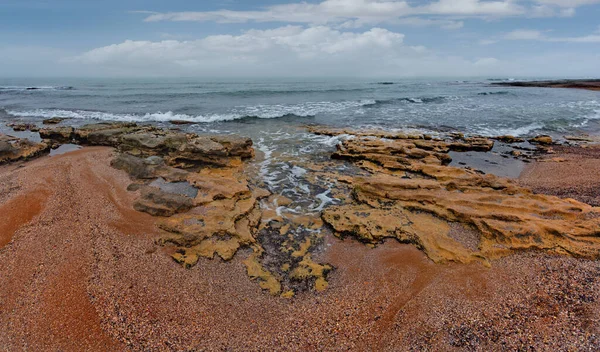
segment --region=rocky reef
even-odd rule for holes
[[[128,173],[134,182],[127,189],[140,194],[133,207],[137,210],[159,217],[156,225],[165,233],[158,243],[168,248],[175,261],[188,268],[196,265],[201,257],[231,260],[241,248],[252,250],[244,262],[250,277],[259,281],[260,286],[274,295],[292,297],[298,289],[310,289],[323,290],[328,286],[325,277],[332,267],[314,262],[309,249],[313,248],[318,236],[314,230],[321,228],[323,224],[318,215],[313,218],[306,216],[295,219],[285,219],[269,205],[286,202],[282,197],[273,196],[248,175],[246,161],[254,157],[251,139],[234,136],[215,135],[203,136],[130,123],[104,123],[84,126],[80,128],[57,126],[40,129],[40,137],[52,144],[68,143],[91,146],[110,146],[117,150],[111,166]]]
[[[351,236],[368,243],[377,243],[386,238],[395,238],[402,242],[411,243],[421,249],[435,262],[469,262],[477,260],[489,265],[489,260],[520,250],[538,249],[580,257],[600,258],[600,209],[573,200],[533,193],[510,180],[468,169],[449,166],[451,159],[449,151],[490,150],[494,142],[486,138],[468,138],[458,135],[448,139],[431,139],[408,137],[381,139],[377,131],[374,138],[363,131],[339,145],[332,158],[351,161],[372,174],[367,177],[356,177],[351,180],[353,195],[350,203],[325,209],[323,219],[340,236]],[[319,133],[335,134],[340,131],[319,130]],[[536,141],[543,144],[552,142],[543,138]],[[344,131],[351,135],[353,131]]]
[[[251,139],[235,136],[207,136],[128,123],[100,123],[76,128],[58,125],[43,128],[38,132],[43,142],[37,143],[2,135],[0,139],[0,163],[27,159],[40,155],[61,144],[114,147],[116,151],[111,166],[126,172],[132,181],[127,190],[138,193],[133,208],[157,217],[156,224],[163,234],[158,241],[175,261],[187,268],[197,265],[200,258],[231,260],[243,248],[248,275],[273,295],[291,298],[299,291],[327,289],[327,274],[334,268],[318,260],[325,232],[331,230],[339,237],[349,236],[373,246],[388,238],[415,245],[436,263],[454,262],[465,263],[478,261],[491,266],[491,260],[522,250],[539,250],[587,258],[600,258],[600,209],[574,200],[534,193],[511,180],[491,175],[470,167],[456,167],[450,164],[455,153],[490,154],[498,142],[515,148],[502,157],[531,158],[537,151],[550,152],[554,143],[550,136],[539,136],[528,141],[511,136],[490,138],[465,136],[460,133],[430,135],[361,130],[307,127],[314,134],[344,137],[329,160],[315,159],[302,163],[303,177],[315,194],[330,195],[334,201],[306,212],[292,211],[293,200],[267,191],[259,174],[252,171],[255,153]],[[299,161],[292,160],[290,165],[298,166]]]

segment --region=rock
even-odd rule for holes
[[[553,140],[550,136],[546,135],[542,135],[538,136],[529,140],[530,143],[544,145],[549,145],[553,144]]]
[[[171,120],[169,121],[171,124],[178,125],[185,125],[196,124],[196,122],[184,120]]]
[[[15,154],[16,148],[10,143],[11,139],[7,136],[0,134],[0,157],[7,155]]]
[[[70,127],[64,127],[60,127],[48,128],[44,128],[39,131],[41,138],[56,141],[62,143],[68,143],[72,141],[74,136],[74,128]]]
[[[43,141],[40,143],[36,143],[29,140],[16,138],[0,134],[0,164],[22,160],[27,160],[49,152],[50,148],[50,143]]]
[[[102,123],[98,124],[88,125],[72,130],[66,127],[57,127],[42,130],[43,138],[64,142],[70,137],[74,143],[85,145],[91,145],[112,146],[125,153],[141,157],[158,156],[163,157],[168,165],[183,168],[196,168],[208,165],[217,166],[226,166],[238,164],[243,160],[254,157],[254,152],[251,139],[232,136],[202,136],[178,132],[161,130],[151,126],[141,126],[131,123]]]
[[[496,137],[493,138],[501,142],[509,144],[520,143],[524,142],[525,140],[521,138],[515,137],[511,135],[505,135]]]
[[[46,125],[53,125],[58,124],[63,121],[67,120],[69,118],[54,117],[52,118],[51,118],[43,120],[43,124]]]
[[[156,156],[145,158],[136,157],[128,154],[120,153],[111,161],[111,166],[117,169],[125,171],[131,176],[136,179],[155,179],[160,177],[170,182],[185,181],[189,175],[189,173],[185,171],[167,166],[162,158]]]
[[[565,139],[569,141],[582,142],[597,142],[599,138],[586,135],[582,135],[580,136],[564,136]]]
[[[490,175],[483,175],[471,170],[448,166],[448,152],[455,149],[481,148],[485,143],[478,139],[463,139],[457,147],[455,141],[399,140],[381,140],[357,137],[341,143],[332,157],[349,160],[374,175],[367,177],[354,177],[352,202],[325,209],[322,216],[338,236],[352,236],[368,243],[377,243],[386,238],[395,238],[402,242],[411,243],[421,249],[435,262],[456,262],[487,261],[521,250],[535,249],[593,259],[600,259],[600,237],[597,232],[600,225],[600,209],[576,201],[533,193],[510,180]],[[475,249],[450,234],[453,226],[461,226],[467,229],[474,229],[478,235]]]
[[[21,123],[10,123],[6,125],[12,128],[13,130],[18,132],[27,131],[35,132],[39,131],[39,126],[38,128],[35,124]]]
[[[174,214],[189,211],[193,206],[193,199],[183,195],[165,192],[158,188],[146,186],[141,188],[141,197],[134,204],[134,208],[139,211],[145,212],[155,216],[161,216],[166,217],[174,215]]]
[[[514,150],[509,153],[514,157],[519,157],[523,155],[522,151]]]

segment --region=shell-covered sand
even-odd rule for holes
[[[155,226],[156,218],[134,210],[133,205],[138,193],[125,191],[131,181],[126,173],[110,167],[113,150],[105,147],[87,147],[79,151],[0,167],[0,346],[0,350],[69,351],[252,350],[509,350],[524,349],[547,350],[598,350],[600,346],[600,262],[534,252],[524,252],[492,261],[491,269],[479,264],[435,264],[416,248],[390,240],[374,249],[352,240],[340,240],[329,235],[319,259],[336,268],[328,277],[329,288],[321,293],[306,290],[289,299],[269,295],[248,278],[243,261],[250,253],[242,250],[230,261],[199,259],[197,266],[187,269],[173,260],[165,248],[154,245],[161,235]],[[535,174],[537,163],[525,172]],[[571,193],[578,193],[574,184]]]

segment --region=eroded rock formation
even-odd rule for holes
[[[415,244],[436,262],[453,261],[457,262],[484,261],[511,253],[516,250],[539,249],[581,257],[600,258],[600,209],[572,200],[537,194],[518,186],[510,180],[483,174],[474,170],[447,166],[451,159],[447,152],[454,150],[484,150],[491,147],[489,140],[478,138],[456,138],[442,141],[409,138],[388,140],[368,138],[363,132],[360,137],[344,141],[332,157],[352,161],[361,167],[372,172],[372,176],[353,178],[353,199],[351,203],[326,209],[322,217],[338,235],[350,235],[369,243],[376,243],[385,238],[395,238],[401,241]],[[464,237],[474,235],[477,246],[473,248]]]
[[[22,139],[2,134],[0,134],[0,164],[22,160],[30,159],[38,156],[50,150],[50,145],[49,141],[43,141],[38,144],[27,139]]]

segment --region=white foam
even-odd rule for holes
[[[529,125],[520,127],[512,128],[500,128],[484,127],[480,127],[476,128],[473,132],[484,136],[499,136],[504,135],[521,136],[528,135],[532,132],[544,128],[544,125],[536,122]]]
[[[206,122],[228,121],[243,118],[243,116],[232,114],[219,114],[194,116],[183,114],[176,114],[170,111],[165,113],[160,112],[142,115],[128,114],[118,114],[95,111],[75,110],[75,111],[55,109],[38,109],[34,110],[28,110],[22,111],[8,110],[7,113],[14,116],[27,117],[51,118],[56,116],[77,119],[85,119],[109,121],[132,122],[167,122],[173,120],[181,120],[193,122]]]
[[[251,117],[266,119],[278,118],[291,115],[302,117],[314,116],[320,113],[330,113],[342,111],[351,108],[359,107],[372,102],[370,101],[348,101],[344,102],[310,102],[293,105],[260,105],[245,107],[237,107],[225,113],[200,115],[176,114],[171,111],[141,114],[123,114],[97,111],[77,110],[52,109],[18,110],[10,110],[6,112],[12,116],[49,118],[58,116],[76,119],[84,119],[110,121],[133,122],[167,122],[173,120],[180,120],[199,123],[205,123],[236,120]]]
[[[320,205],[311,209],[310,210],[314,212],[320,212],[329,204],[335,204],[337,200],[328,196],[328,195],[331,191],[332,190],[328,190],[324,192],[316,195],[315,197],[320,201]]]
[[[600,118],[600,109],[596,109],[598,110],[594,110],[594,112],[590,114],[585,116],[581,122],[576,123],[572,123],[571,122],[570,127],[579,128],[587,126],[590,121],[593,120],[599,120]]]

